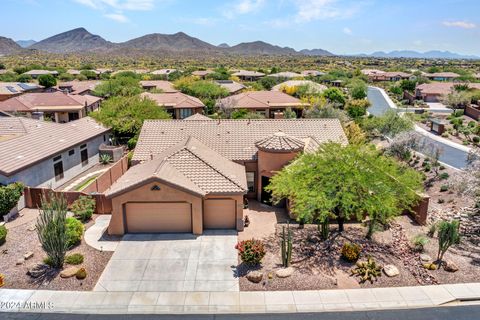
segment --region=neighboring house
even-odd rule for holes
[[[154,75],[163,75],[168,76],[168,75],[177,71],[177,69],[159,69],[161,70],[156,70],[152,72],[150,72]]]
[[[307,77],[317,77],[325,75],[326,73],[315,70],[305,70],[301,72],[301,75]]]
[[[279,91],[248,91],[236,95],[221,99],[217,102],[217,106],[224,109],[243,109],[262,114],[267,118],[282,117],[282,113],[285,109],[290,108],[297,113],[297,117],[302,116],[303,107],[307,105],[296,98]]]
[[[194,76],[196,76],[202,79],[206,79],[207,76],[214,73],[214,71],[210,70],[200,70],[192,72],[193,77]]]
[[[422,100],[426,102],[440,102],[442,97],[451,93],[454,91],[454,87],[460,83],[445,82],[443,83],[436,83],[425,83],[417,86],[415,90],[415,95],[416,99]],[[480,83],[468,83],[468,87],[476,89],[480,89]]]
[[[450,72],[440,72],[436,73],[425,73],[422,75],[429,79],[435,81],[452,81],[460,77],[460,75],[456,73]]]
[[[197,113],[203,113],[205,106],[198,98],[187,95],[180,92],[170,93],[155,93],[143,92],[141,96],[152,100],[156,102],[159,106],[165,107],[166,111],[170,113],[174,119],[183,119]]]
[[[301,153],[315,151],[323,143],[330,141],[346,145],[348,140],[338,119],[258,120],[187,120],[148,120],[144,122],[132,160],[133,167],[124,174],[105,194],[112,200],[112,217],[108,230],[109,234],[121,235],[125,233],[186,232],[200,234],[206,229],[233,229],[242,230],[244,223],[243,208],[244,204],[243,197],[254,198],[271,205],[271,194],[264,189],[270,182],[270,178]]]
[[[38,78],[39,76],[49,74],[54,76],[58,76],[58,72],[57,71],[41,70],[31,70],[22,74],[26,75],[30,75],[33,78]]]
[[[290,79],[291,78],[295,78],[302,77],[302,75],[294,72],[278,72],[280,73],[276,73],[268,75],[270,77],[282,78],[286,78]]]
[[[368,76],[375,75],[379,75],[384,73],[386,72],[381,70],[375,69],[362,69],[361,72],[364,75]]]
[[[375,73],[371,74],[368,76],[369,80],[374,81],[393,81],[408,80],[413,79],[416,77],[408,73],[400,72],[383,72],[381,73]]]
[[[68,71],[67,69],[67,73],[71,75],[76,76],[80,75],[83,70],[69,69]],[[87,71],[95,73],[97,76],[98,77],[101,73],[100,71],[96,70],[85,70]]]
[[[238,93],[246,88],[246,86],[240,83],[236,82],[232,80],[219,80],[215,81],[218,85],[224,88],[228,91],[230,95]]]
[[[256,81],[261,78],[265,76],[265,74],[260,72],[254,71],[245,70],[241,70],[236,72],[235,72],[231,75],[238,77],[240,80],[245,81]]]
[[[272,88],[272,91],[280,91],[285,92],[287,88],[297,87],[304,86],[308,86],[309,90],[309,93],[320,93],[329,88],[325,87],[327,86],[308,80],[290,80],[284,82],[277,85]]]
[[[161,90],[165,93],[175,93],[179,91],[177,90],[176,90],[171,82],[162,80],[146,80],[144,81],[140,81],[140,86],[141,84],[142,88],[149,91],[154,89]]]
[[[95,88],[102,82],[94,80],[90,80],[92,81],[75,81],[59,83],[55,88],[60,91],[76,95],[90,95],[94,93]]]
[[[21,95],[28,92],[39,92],[43,91],[43,87],[34,83],[30,83],[8,82],[0,82],[0,101],[4,101],[13,97]]]
[[[25,114],[29,117],[37,117],[42,118],[47,117],[58,123],[63,123],[76,120],[87,116],[87,113],[98,109],[101,99],[90,95],[71,95],[56,91],[58,92],[32,93],[28,93],[0,102],[0,111],[4,111],[10,113],[15,113]]]
[[[88,117],[66,124],[61,124],[20,117],[0,117],[0,184],[6,184],[18,181],[32,187],[50,187],[55,188],[65,183],[98,163],[99,145],[107,142],[110,130],[100,125],[92,119]]]

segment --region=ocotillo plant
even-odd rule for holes
[[[290,266],[292,253],[292,235],[289,224],[287,224],[287,233],[284,225],[283,227],[281,239],[281,252],[282,266],[286,268]]]

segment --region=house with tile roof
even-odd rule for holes
[[[93,80],[82,81],[74,80],[76,81],[63,82],[54,87],[59,91],[65,92],[70,94],[81,95],[91,95],[93,94],[96,87],[101,84],[101,81]]]
[[[164,93],[174,93],[179,92],[179,91],[175,89],[173,84],[171,82],[163,80],[144,80],[139,82],[142,88],[149,91],[154,90],[160,90]]]
[[[270,182],[270,178],[301,153],[316,151],[322,143],[333,141],[345,145],[348,140],[338,119],[228,120],[200,119],[195,115],[184,120],[148,120],[144,122],[132,160],[133,167],[124,174],[105,194],[112,200],[112,217],[108,230],[110,234],[121,235],[128,232],[190,232],[200,234],[206,229],[231,229],[242,230],[244,224],[243,207],[244,197],[257,199],[267,204],[271,204],[271,195],[264,189]]]
[[[4,101],[13,97],[21,95],[28,92],[42,92],[44,88],[41,86],[34,83],[7,82],[0,82],[0,101]]]
[[[284,78],[288,79],[302,77],[302,75],[294,72],[278,72],[280,73],[276,73],[268,75],[270,77],[280,78]]]
[[[61,185],[97,164],[99,160],[99,146],[108,141],[110,130],[102,126],[92,119],[88,117],[65,124],[52,123],[23,117],[0,117],[0,184],[6,184],[18,181],[32,187],[50,187],[55,188]]]
[[[236,94],[245,89],[247,87],[246,86],[238,82],[231,80],[219,80],[215,81],[215,83],[224,88],[232,95],[232,94]]]
[[[433,82],[431,83],[426,83],[418,85],[415,90],[415,95],[416,99],[422,100],[426,102],[440,102],[443,96],[447,95],[455,91],[455,86],[462,83],[446,82]],[[477,89],[480,90],[480,83],[468,83],[468,86],[473,89]]]
[[[42,75],[47,75],[47,74],[55,76],[58,76],[58,71],[42,70],[30,70],[22,74],[24,75],[28,75],[35,79]]]
[[[64,123],[86,117],[88,112],[94,111],[98,109],[101,99],[97,97],[89,95],[72,95],[57,91],[55,92],[28,93],[0,102],[0,111],[15,114],[23,114],[29,117],[33,117],[48,118],[58,123]]]
[[[184,94],[180,92],[170,93],[155,93],[145,92],[141,94],[142,97],[150,99],[156,102],[160,107],[164,107],[172,116],[173,119],[183,119],[197,113],[203,113],[205,106],[202,101],[195,97]]]
[[[460,75],[456,73],[452,72],[439,72],[435,73],[424,73],[423,76],[431,80],[436,81],[452,81],[460,77]]]
[[[240,80],[245,81],[256,81],[261,78],[265,76],[265,74],[261,72],[256,71],[244,70],[240,70],[235,72],[231,75],[238,77]]]
[[[297,113],[297,117],[301,117],[304,107],[308,105],[299,99],[289,95],[280,91],[249,91],[221,99],[217,103],[217,107],[223,110],[233,110],[244,109],[253,112],[262,114],[267,118],[275,118],[276,115],[280,117],[282,116],[285,109],[289,108]]]

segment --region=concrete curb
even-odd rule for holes
[[[471,151],[471,148],[451,141],[442,137],[433,134],[422,128],[417,125],[415,125],[415,131],[421,134],[439,142],[457,149],[468,153],[469,152]]]
[[[215,292],[88,292],[0,289],[0,312],[8,312],[118,314],[211,314],[234,313],[273,313],[278,312],[287,313],[378,310],[430,307],[436,307],[448,304],[457,304],[462,301],[473,302],[480,299],[480,283],[466,283],[429,286],[339,290],[301,291]]]

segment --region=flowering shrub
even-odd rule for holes
[[[264,246],[262,242],[254,239],[246,240],[237,243],[235,247],[238,251],[238,253],[243,263],[251,265],[255,265],[259,264],[265,255],[266,254]]]
[[[342,258],[346,260],[346,261],[353,262],[358,260],[362,249],[360,245],[348,242],[344,243],[341,250],[341,254]]]

